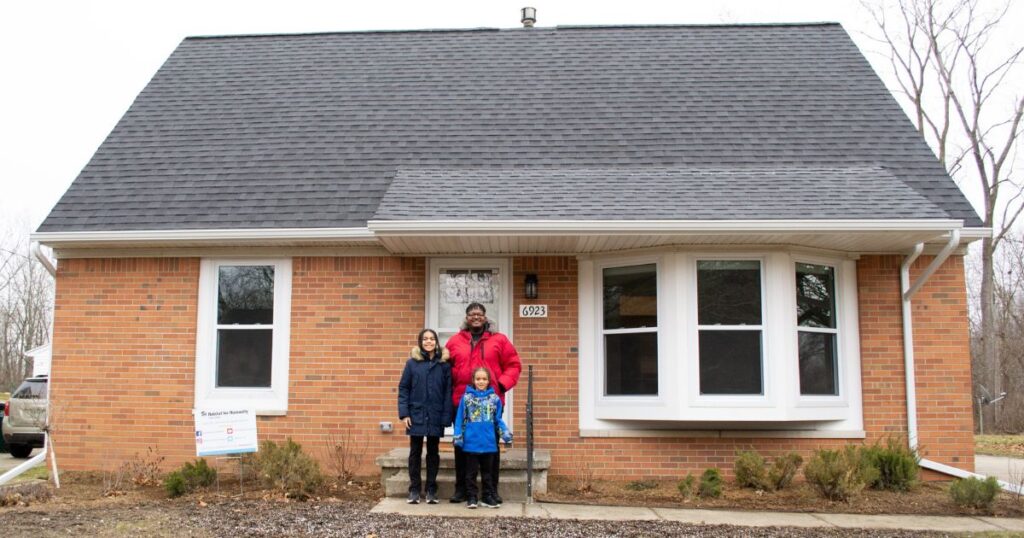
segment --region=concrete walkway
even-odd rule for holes
[[[975,456],[975,471],[986,476],[992,476],[1012,484],[1024,481],[1024,459],[999,456],[981,455],[979,454]]]
[[[445,502],[435,505],[420,504],[408,505],[403,498],[385,498],[370,511],[378,513],[389,513],[413,516],[474,517],[517,517],[616,521],[627,520],[661,520],[697,524],[757,527],[772,527],[776,526],[807,527],[898,529],[945,532],[1024,531],[1024,519],[984,517],[965,517],[905,515],[874,515],[737,511],[661,508],[599,506],[544,503],[507,503],[496,509],[483,508],[469,509],[463,504],[452,504]]]

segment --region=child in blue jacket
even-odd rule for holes
[[[473,371],[473,387],[468,387],[459,405],[454,423],[454,442],[466,455],[466,471],[465,482],[467,490],[467,506],[472,509],[477,507],[477,488],[476,481],[478,470],[481,474],[483,490],[480,505],[496,509],[499,505],[495,495],[495,487],[490,476],[492,459],[498,451],[497,438],[498,433],[507,447],[512,441],[512,435],[501,418],[503,404],[490,386],[490,373],[485,367],[480,367]]]

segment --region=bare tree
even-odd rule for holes
[[[979,307],[976,370],[984,373],[989,387],[997,395],[1003,388],[1004,369],[995,333],[995,294],[993,278],[995,253],[1024,209],[1024,192],[1014,170],[1024,113],[1024,95],[1012,82],[1020,73],[1020,62],[1024,47],[998,48],[993,45],[993,36],[1004,29],[1013,29],[1003,20],[1010,7],[1009,1],[991,12],[981,8],[993,4],[979,0],[897,0],[898,16],[891,14],[892,5],[883,5],[880,0],[861,0],[874,18],[880,34],[879,41],[887,46],[894,75],[898,81],[900,91],[911,103],[916,127],[930,144],[949,173],[962,184],[975,181],[982,193],[984,225],[993,230],[992,238],[983,239],[981,249],[981,288],[978,300]]]
[[[52,315],[54,286],[52,278],[43,266],[31,256],[27,223],[13,223],[6,231],[0,233],[0,391],[10,391],[25,377],[31,373],[31,365],[25,355],[25,351],[48,342]]]

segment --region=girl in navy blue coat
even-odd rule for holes
[[[410,438],[410,451],[408,461],[409,477],[410,481],[408,503],[417,504],[421,496],[421,460],[424,436],[427,441],[427,455],[426,500],[428,504],[437,504],[437,477],[439,465],[439,441],[444,434],[444,430],[452,421],[452,379],[447,350],[439,346],[437,334],[433,330],[425,329],[418,335],[418,346],[413,348],[404,368],[398,389],[398,414]]]
[[[501,418],[502,412],[502,402],[491,386],[489,369],[479,366],[472,374],[473,383],[466,391],[460,402],[455,418],[453,443],[466,455],[466,469],[465,484],[467,491],[467,508],[477,508],[477,494],[476,477],[479,469],[483,492],[480,502],[485,507],[496,508],[500,505],[495,494],[497,485],[491,476],[492,460],[498,452],[497,435],[507,446],[512,440],[511,433]]]

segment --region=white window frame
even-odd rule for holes
[[[686,345],[692,349],[693,360],[688,362],[690,375],[688,376],[692,395],[691,406],[719,407],[723,406],[736,407],[763,406],[771,405],[772,384],[769,373],[769,349],[767,299],[766,273],[767,269],[766,257],[761,255],[716,253],[708,255],[687,256],[687,265],[692,266],[692,278],[688,278],[685,284],[689,298],[684,306],[691,310],[695,331],[687,327],[682,331],[690,336],[683,336],[689,341]],[[756,326],[728,325],[700,325],[698,315],[698,269],[700,261],[756,261],[759,265],[761,324]],[[700,373],[699,332],[699,330],[759,330],[761,334],[761,372],[762,392],[758,394],[700,394]]]
[[[595,290],[591,298],[585,301],[581,298],[581,313],[585,304],[589,304],[589,313],[586,317],[592,320],[595,328],[587,339],[587,345],[581,337],[580,352],[582,356],[586,349],[593,349],[594,367],[584,369],[581,364],[581,393],[585,382],[591,388],[591,401],[596,394],[596,405],[602,417],[610,419],[628,419],[640,416],[649,419],[670,419],[678,402],[678,394],[674,391],[672,381],[676,376],[677,361],[673,361],[672,339],[666,339],[664,327],[674,325],[678,317],[667,307],[665,298],[675,295],[674,284],[664,277],[669,260],[663,255],[610,257],[594,265],[592,279]],[[606,369],[604,345],[603,271],[609,268],[636,266],[655,264],[657,292],[658,391],[656,395],[606,395]],[[582,296],[583,285],[581,281],[580,288]]]
[[[678,247],[637,252],[579,256],[579,377],[580,431],[592,432],[660,431],[666,429],[748,429],[760,427],[821,431],[856,432],[864,430],[860,390],[860,357],[856,291],[856,261],[842,256],[810,254],[782,248],[770,249],[691,250]],[[697,310],[697,260],[757,260],[761,263],[762,309],[762,369],[763,395],[700,395]],[[603,321],[603,268],[655,263],[658,271],[658,336],[659,394],[655,396],[604,396]],[[827,265],[835,269],[840,396],[800,396],[799,391],[795,271],[797,262]]]
[[[291,258],[256,259],[206,258],[201,260],[197,315],[195,391],[195,408],[239,408],[254,409],[258,415],[284,415],[288,408],[288,385],[290,338],[292,264]],[[274,266],[274,300],[271,381],[271,387],[216,387],[217,348],[217,306],[219,270],[220,266]]]
[[[803,255],[793,256],[792,272],[794,276],[793,313],[792,323],[793,329],[793,344],[797,346],[795,354],[794,386],[796,387],[795,406],[802,408],[848,407],[854,404],[860,406],[860,360],[858,326],[859,322],[856,297],[857,293],[855,285],[851,286],[850,281],[855,281],[855,262]],[[797,325],[796,312],[795,276],[797,263],[828,266],[833,268],[835,277],[834,289],[835,297],[837,373],[837,395],[800,395],[798,334],[802,329]],[[825,332],[817,329],[808,332]]]

